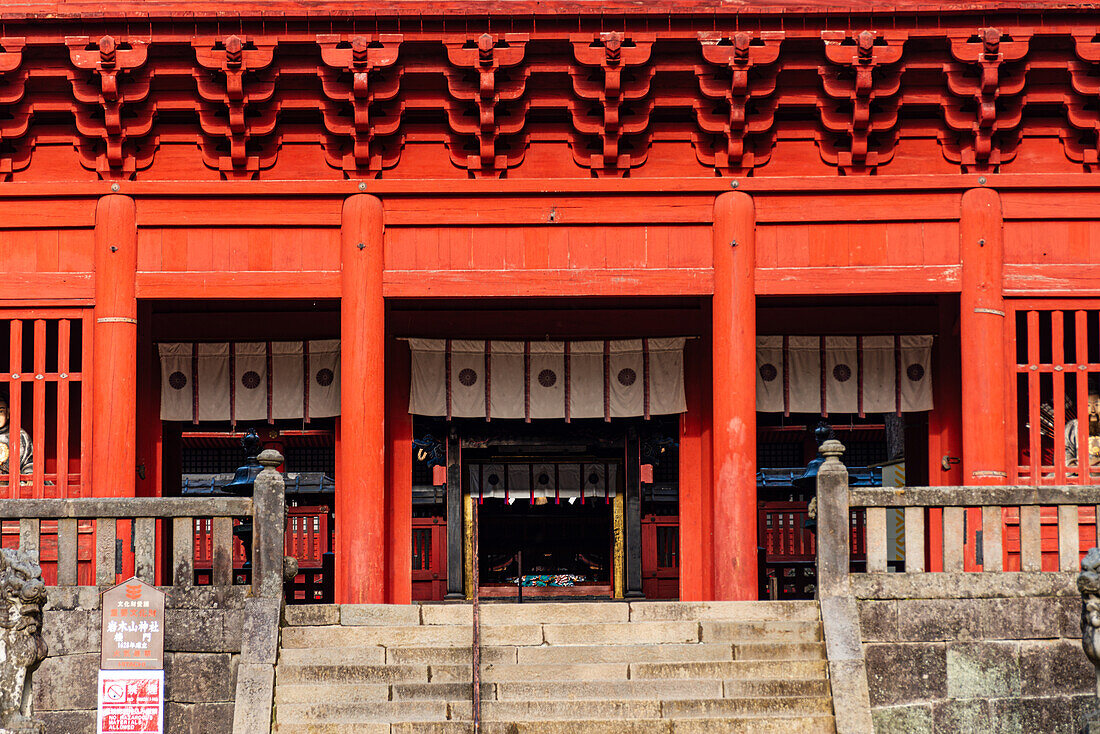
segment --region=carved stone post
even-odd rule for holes
[[[831,439],[822,443],[819,453],[826,458],[818,470],[816,495],[817,511],[817,564],[818,598],[823,599],[829,596],[846,596],[849,591],[849,547],[850,537],[849,478],[847,470],[839,458],[846,449],[839,441]]]
[[[0,553],[0,589],[3,593],[3,609],[0,613],[0,734],[43,734],[46,728],[42,722],[33,719],[31,689],[33,672],[47,655],[47,647],[42,635],[42,609],[47,600],[46,589],[41,578],[41,570],[34,557],[20,550],[2,549]]]
[[[1097,678],[1097,694],[1100,698],[1100,548],[1093,547],[1086,555],[1081,564],[1081,572],[1077,579],[1077,587],[1082,596],[1081,627],[1083,647],[1085,654],[1095,667]],[[1086,714],[1083,734],[1100,734],[1100,709],[1095,708]]]
[[[256,459],[265,467],[256,478],[253,491],[254,510],[253,567],[252,586],[254,595],[264,598],[282,598],[284,567],[285,499],[285,484],[283,476],[277,469],[284,461],[284,457],[277,451],[269,449],[262,451]]]

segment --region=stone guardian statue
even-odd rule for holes
[[[31,676],[33,672],[47,655],[47,647],[42,635],[42,610],[46,600],[46,588],[41,577],[41,570],[33,556],[18,550],[5,548],[0,550],[0,587],[3,593],[3,610],[0,614],[0,734],[45,734],[44,723],[32,718]]]

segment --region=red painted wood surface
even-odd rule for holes
[[[386,518],[386,599],[388,603],[404,604],[413,601],[415,581],[408,570],[413,567],[412,547],[414,522],[412,508],[412,456],[413,420],[408,410],[411,379],[411,355],[407,343],[390,338],[387,343],[386,362]]]
[[[679,519],[675,516],[646,515],[642,519],[642,591],[645,599],[678,599],[680,587]]]
[[[1007,479],[1006,445],[1000,437],[1006,436],[1007,366],[1005,356],[1005,307],[1002,292],[1003,241],[1001,206],[997,192],[986,189],[974,189],[964,193],[960,229],[960,248],[963,258],[962,289],[960,297],[960,338],[963,345],[961,374],[962,384],[961,406],[962,418],[963,471],[966,484],[1004,484]]]
[[[715,292],[712,302],[712,379],[713,507],[712,511],[714,574],[714,597],[719,600],[752,599],[757,597],[756,529],[756,429],[755,421],[756,345],[755,292],[753,281],[755,270],[755,219],[753,201],[747,194],[727,193],[715,201],[713,244],[715,277]]]
[[[91,358],[93,383],[96,389],[91,440],[92,493],[97,496],[134,496],[136,488],[136,367],[137,304],[134,287],[137,256],[137,234],[134,199],[119,195],[109,195],[102,198],[96,210],[95,247],[96,295],[94,340],[95,348]]]
[[[416,518],[412,520],[411,601],[442,601],[446,592],[446,520],[440,516],[430,518]]]
[[[383,214],[381,201],[374,197],[359,194],[348,199],[343,208],[341,232],[342,288],[341,313],[342,371],[358,377],[344,382],[341,394],[341,435],[339,472],[335,508],[337,518],[335,547],[336,559],[335,603],[382,603],[386,601],[385,574],[387,547],[385,411],[385,306],[382,290],[383,258]]]

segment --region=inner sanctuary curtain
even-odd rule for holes
[[[933,408],[931,369],[932,336],[922,335],[880,336],[758,336],[757,341],[757,410],[761,412],[806,413],[896,413],[926,411]]]
[[[551,419],[644,417],[685,412],[683,357],[685,337],[592,341],[510,341],[409,339],[413,369],[409,412],[417,415],[495,419]]]
[[[340,340],[314,340],[286,342],[158,343],[161,366],[161,419],[168,421],[270,421],[278,419],[310,419],[340,415]]]

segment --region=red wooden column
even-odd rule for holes
[[[1004,484],[1007,478],[1006,445],[1006,401],[1008,372],[1005,349],[1005,311],[1003,295],[1003,219],[999,194],[991,189],[979,188],[966,191],[962,198],[960,228],[960,254],[962,265],[960,305],[962,454],[964,480],[966,484]]]
[[[335,594],[337,603],[381,603],[385,601],[386,518],[385,425],[385,310],[382,289],[383,267],[383,209],[380,199],[369,195],[355,195],[344,201],[341,223],[341,357],[342,363],[340,469],[335,496],[336,529],[335,540],[336,567]]]
[[[755,246],[755,215],[753,199],[745,193],[731,192],[720,195],[715,202],[713,236],[714,295],[712,302],[712,365],[713,525],[714,597],[718,600],[758,599],[756,539],[756,461],[755,368],[756,357]]]
[[[92,381],[88,388],[93,390],[91,491],[93,496],[134,496],[136,488],[137,304],[135,292],[135,279],[137,263],[137,232],[134,199],[123,195],[107,195],[98,200],[95,217],[94,257],[95,277],[95,323],[93,334]]]

